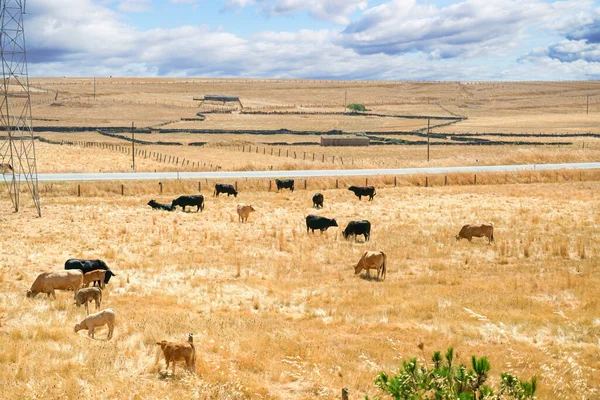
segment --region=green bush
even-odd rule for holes
[[[457,400],[511,399],[520,400],[533,399],[537,386],[537,377],[533,377],[530,382],[521,380],[508,373],[501,373],[500,387],[495,394],[493,389],[485,385],[491,366],[486,357],[479,358],[472,356],[470,369],[462,364],[457,366],[453,365],[453,348],[448,348],[443,360],[440,351],[433,352],[431,367],[419,366],[415,357],[403,363],[402,369],[395,376],[390,376],[383,371],[375,377],[375,383],[382,391],[397,400],[413,400],[424,399],[447,400]],[[370,399],[365,395],[366,400]]]
[[[350,104],[345,107],[353,112],[365,112],[367,111],[366,107],[362,104],[356,104],[352,103],[354,104]]]

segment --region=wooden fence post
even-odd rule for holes
[[[428,187],[428,178],[426,175],[425,183],[425,187]]]
[[[269,193],[271,191],[272,187],[272,182],[273,181],[269,180]]]
[[[162,195],[163,191],[163,186],[162,182],[159,182],[159,191]]]
[[[237,192],[238,189],[238,185],[236,180],[235,182],[235,189]]]
[[[478,184],[477,183],[477,176],[478,175],[474,174],[474,185]]]
[[[447,186],[447,176],[445,176],[444,182],[444,186]]]
[[[365,180],[365,186],[368,186],[368,177],[366,177]]]
[[[199,180],[198,185],[198,192],[201,192],[201,183]]]
[[[397,185],[397,178],[398,177],[394,176],[394,187],[398,186]]]
[[[79,185],[78,183],[78,197],[82,196],[81,195],[80,183]]]
[[[304,189],[307,189],[307,181],[305,178],[304,183]]]
[[[338,179],[336,179],[336,189],[340,188],[339,187],[338,183]]]
[[[124,194],[124,184],[121,184],[121,193],[123,197]]]

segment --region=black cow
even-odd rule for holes
[[[277,179],[275,180],[277,187],[277,191],[278,191],[283,188],[288,188],[292,193],[294,190],[294,180],[292,179],[287,179],[281,180]]]
[[[154,209],[157,209],[169,211],[173,211],[174,209],[175,208],[171,205],[162,203],[159,203],[154,200],[150,200],[147,204]]]
[[[312,198],[313,203],[313,207],[318,208],[322,208],[323,206],[324,197],[323,196],[321,193],[315,193]]]
[[[351,191],[359,198],[360,201],[362,196],[369,196],[369,201],[373,200],[373,198],[376,194],[375,189],[373,186],[364,186],[366,187],[358,186],[351,186],[347,189]]]
[[[350,221],[347,226],[343,232],[344,239],[348,239],[349,236],[354,235],[356,240],[356,235],[364,235],[366,241],[370,240],[370,235],[371,225],[369,221],[365,220],[359,221]]]
[[[313,234],[315,229],[319,229],[322,232],[328,229],[328,227],[337,227],[338,225],[335,219],[331,219],[314,215],[308,215],[306,218],[307,234],[311,229]]]
[[[184,212],[187,205],[191,207],[197,206],[197,210],[196,212],[204,210],[204,195],[190,195],[188,196],[181,196],[173,200],[171,206],[174,210],[178,206],[182,208]]]
[[[77,269],[81,270],[83,274],[96,270],[106,270],[105,278],[104,283],[108,284],[111,277],[117,275],[111,271],[104,261],[100,260],[90,260],[72,259],[68,259],[65,263],[65,270],[70,270]]]
[[[234,195],[236,198],[238,193],[232,184],[216,184],[215,186],[215,190],[214,195],[218,197],[219,193],[227,193],[228,197],[230,196],[228,195]]]

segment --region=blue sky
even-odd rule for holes
[[[28,0],[26,22],[29,70],[31,76],[212,77],[439,80],[575,80],[600,79],[600,5],[598,1],[584,0],[547,1],[539,0],[247,0]]]

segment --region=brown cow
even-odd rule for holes
[[[239,221],[243,222],[247,222],[247,220],[251,212],[254,212],[255,210],[251,205],[247,205],[241,204],[237,206],[237,212],[239,217]]]
[[[456,242],[465,237],[470,243],[472,241],[472,237],[488,237],[488,243],[494,242],[494,237],[493,233],[494,227],[492,223],[488,224],[482,224],[478,225],[474,224],[470,224],[464,225],[456,237]]]
[[[175,372],[175,362],[179,360],[185,361],[187,368],[190,372],[195,373],[196,356],[192,336],[190,335],[187,342],[170,342],[163,340],[160,342],[155,343],[160,346],[166,361],[166,369],[168,372],[169,363],[172,363],[173,375]]]
[[[98,286],[103,290],[105,286],[104,282],[105,280],[106,270],[94,270],[84,274],[83,279],[83,286],[87,288],[91,282],[95,287],[97,282]]]
[[[355,267],[355,275],[360,273],[363,269],[367,271],[367,274],[370,278],[370,269],[377,269],[377,279],[379,279],[381,273],[381,279],[384,280],[386,273],[386,257],[385,253],[378,251],[379,252],[371,251],[366,251],[361,258],[358,263]]]

